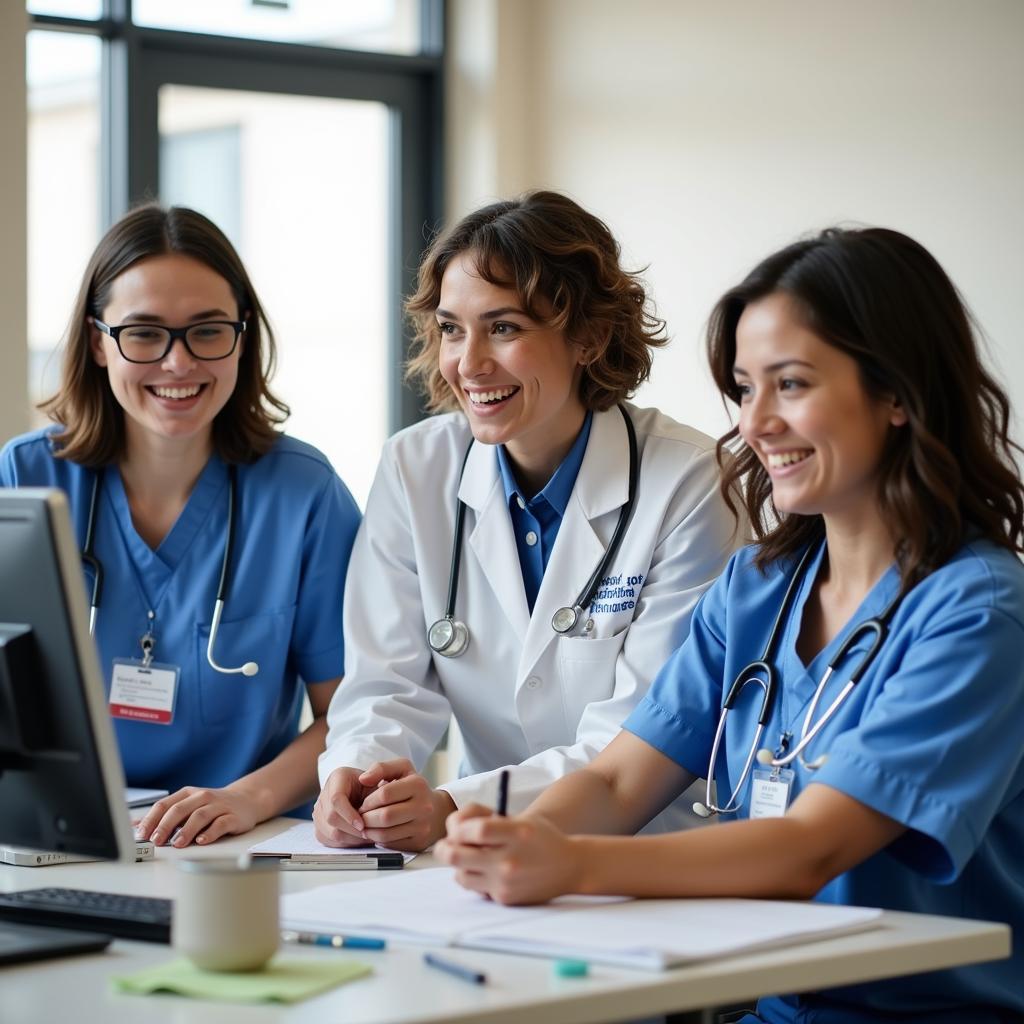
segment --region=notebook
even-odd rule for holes
[[[691,962],[808,941],[877,927],[882,912],[878,909],[780,901],[733,899],[667,899],[637,900],[621,897],[568,896],[538,907],[506,907],[459,887],[450,868],[416,870],[386,879],[328,886],[285,895],[281,902],[282,927],[299,931],[352,932],[394,940],[492,950],[519,954],[581,959],[597,963],[656,970]]]
[[[165,789],[139,788],[137,787],[125,787],[125,794],[126,801],[129,808],[135,808],[149,805],[164,797],[169,795],[169,791]]]

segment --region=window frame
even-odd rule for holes
[[[391,170],[388,209],[388,428],[391,433],[426,416],[423,397],[405,385],[403,370],[413,338],[402,311],[403,298],[414,290],[419,258],[444,213],[444,82],[445,0],[421,0],[421,53],[401,55],[151,28],[132,23],[132,0],[104,0],[102,17],[94,21],[53,15],[28,14],[29,29],[92,34],[104,40],[101,73],[101,223],[105,229],[136,204],[160,196],[158,102],[160,87],[167,84],[382,102],[390,112]]]

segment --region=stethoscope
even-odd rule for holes
[[[711,752],[707,777],[705,802],[694,803],[693,810],[702,817],[735,812],[743,804],[738,798],[755,759],[759,764],[776,768],[786,767],[798,758],[804,767],[814,772],[828,760],[826,753],[808,762],[803,752],[833,717],[867,670],[887,635],[889,622],[903,595],[901,590],[880,615],[865,619],[853,629],[830,660],[816,689],[804,720],[799,741],[790,752],[776,756],[769,750],[759,746],[766,725],[770,718],[778,686],[776,671],[769,659],[805,568],[815,548],[810,544],[803,554],[793,574],[760,659],[750,663],[740,670],[727,694],[719,720]],[[720,807],[713,801],[714,769],[727,718],[744,687],[751,682],[762,687],[763,697],[756,731],[742,773],[725,805]],[[814,717],[822,695],[836,668],[866,634],[873,638],[861,657],[849,679],[820,718],[814,723]]]
[[[237,485],[237,469],[231,464],[228,468],[229,483],[227,531],[220,576],[210,630],[206,654],[208,663],[217,672],[227,674],[242,674],[248,677],[258,674],[259,668],[257,662],[249,661],[236,668],[223,667],[214,660],[213,651],[225,602],[236,525],[235,512]],[[93,586],[90,601],[89,634],[94,635],[102,595],[103,579],[103,565],[94,553],[93,548],[98,499],[103,472],[97,472],[94,478],[90,501],[85,543],[80,557],[89,567],[93,574]]]
[[[581,592],[571,606],[560,607],[552,616],[551,627],[558,634],[568,634],[576,625],[583,609],[589,606],[602,579],[611,565],[625,532],[634,506],[638,472],[638,456],[636,434],[630,417],[623,405],[619,404],[618,408],[626,425],[629,448],[628,497],[620,512],[615,530],[602,558]],[[447,599],[444,617],[434,622],[427,631],[428,644],[432,651],[447,658],[460,657],[468,647],[470,638],[468,627],[460,620],[455,620],[455,607],[457,596],[466,504],[459,498],[457,503]],[[460,486],[466,463],[474,443],[472,439],[464,456],[459,478]]]

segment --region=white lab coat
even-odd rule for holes
[[[345,676],[329,707],[327,747],[318,764],[322,783],[339,766],[367,767],[376,760],[407,756],[421,771],[454,713],[466,748],[459,779],[445,785],[456,804],[493,801],[496,771],[510,766],[509,811],[518,813],[550,783],[590,761],[615,735],[671,652],[684,640],[695,602],[720,572],[740,537],[719,494],[714,440],[653,410],[628,407],[637,433],[640,467],[634,512],[612,567],[592,607],[593,630],[560,637],[550,627],[555,610],[574,601],[603,556],[628,493],[628,443],[625,425],[617,408],[594,414],[588,445],[531,615],[528,606],[511,522],[493,445],[473,444],[459,484],[460,469],[472,434],[461,412],[434,417],[398,433],[386,443],[349,564],[344,613]],[[433,654],[426,641],[426,628],[445,613],[457,494],[467,505],[456,616],[467,624],[471,638],[467,651],[456,660]],[[656,827],[683,827],[683,818],[669,810]]]

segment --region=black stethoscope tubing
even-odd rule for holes
[[[639,472],[638,446],[635,429],[630,416],[623,405],[619,403],[618,408],[626,426],[629,450],[628,493],[626,502],[621,508],[613,535],[601,559],[573,604],[559,608],[552,617],[552,627],[555,632],[565,635],[575,627],[581,611],[591,603],[601,581],[614,559],[627,529],[634,508]],[[444,617],[432,624],[427,633],[428,644],[434,652],[446,657],[458,657],[467,649],[469,641],[468,627],[455,616],[466,505],[461,499],[457,500],[448,590]],[[466,463],[475,442],[471,439],[463,459],[459,477],[460,486]]]
[[[777,676],[774,665],[770,662],[772,651],[781,632],[782,624],[789,610],[807,564],[814,550],[814,545],[809,545],[802,555],[787,588],[760,658],[744,666],[735,677],[723,704],[722,711],[731,711],[744,686],[751,681],[760,683],[764,691],[758,722],[761,727],[765,726],[770,718],[777,689]],[[757,674],[763,674],[763,681]]]
[[[94,475],[91,493],[85,541],[81,555],[81,559],[89,566],[93,574],[93,584],[90,602],[89,633],[93,636],[95,629],[95,625],[102,596],[103,580],[103,567],[101,561],[93,554],[94,534],[101,477],[101,472],[97,471]]]

